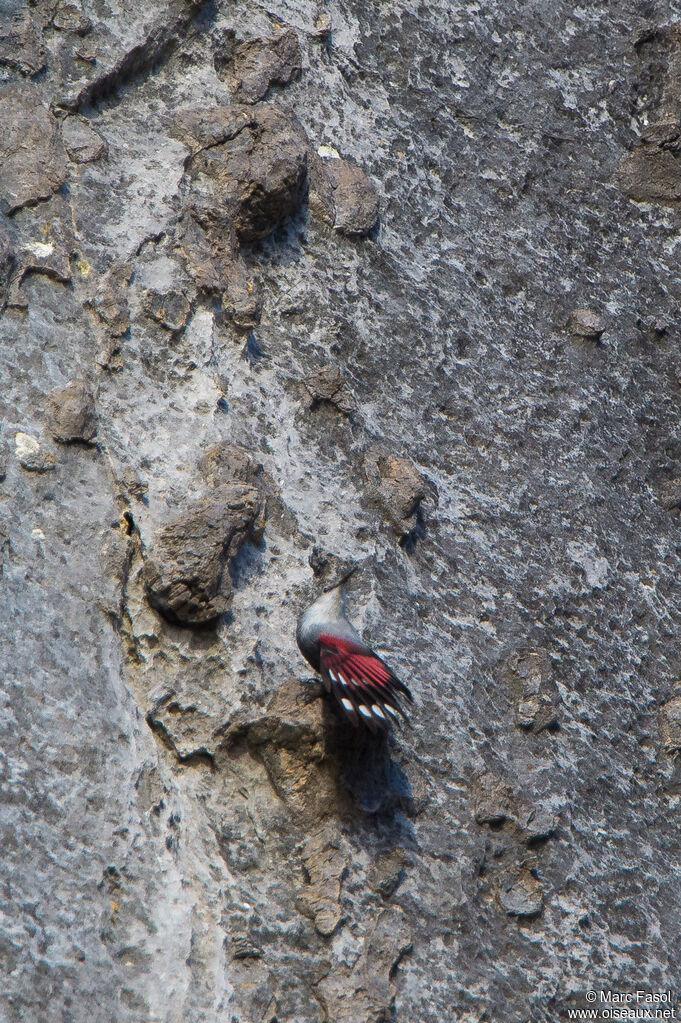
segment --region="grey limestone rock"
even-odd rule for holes
[[[342,234],[360,236],[368,234],[376,225],[379,214],[379,198],[376,188],[362,169],[342,158],[335,152],[323,158],[315,153],[311,160],[310,204],[312,211]]]
[[[263,466],[254,455],[245,448],[234,444],[223,443],[214,445],[207,449],[199,460],[198,467],[201,474],[211,486],[218,487],[224,484],[238,482],[244,483],[256,488],[263,494],[276,492],[276,483],[265,471]]]
[[[24,208],[16,212],[12,219],[16,232],[16,266],[14,270],[8,295],[8,304],[23,308],[28,305],[26,286],[27,278],[32,274],[43,274],[63,283],[69,282],[72,276],[71,259],[75,246],[75,242],[68,204],[60,195],[56,195],[36,206]]]
[[[199,203],[187,205],[180,219],[177,230],[177,248],[185,260],[188,272],[199,288],[208,291],[222,292],[228,286],[235,262],[239,260],[231,218],[223,211]]]
[[[105,139],[89,125],[86,119],[78,116],[69,116],[62,122],[62,137],[66,151],[70,159],[78,164],[90,163],[106,156],[108,152],[108,146]]]
[[[681,30],[678,21],[665,25],[651,26],[639,34],[636,47],[642,64],[642,72],[639,88],[638,112],[641,116],[639,138],[629,154],[624,157],[614,175],[615,182],[630,199],[641,202],[675,203],[681,196],[681,172],[679,168],[679,154],[681,147],[681,108],[679,87],[681,83]]]
[[[0,1020],[4,1023],[387,1023],[557,1023],[591,990],[680,990],[678,869],[680,780],[681,446],[679,327],[681,48],[676,5],[543,3],[447,3],[189,0],[0,0],[0,831]],[[413,724],[379,743],[341,722],[295,646],[296,619],[316,594],[354,566],[347,607],[354,624],[415,693]],[[96,443],[54,443],[50,427],[69,412],[61,437],[89,435],[88,403],[48,400],[69,381],[86,381],[96,397]]]
[[[261,279],[258,273],[251,268],[235,253],[233,258],[228,263],[224,289],[221,296],[222,312],[238,331],[247,333],[257,326],[261,319],[264,298]]]
[[[56,461],[54,453],[49,447],[41,443],[36,436],[19,431],[15,435],[15,449],[17,460],[21,467],[28,472],[37,473],[53,472],[56,467]]]
[[[568,320],[568,328],[570,332],[578,336],[589,339],[599,339],[606,329],[607,325],[605,319],[599,314],[591,310],[579,308],[572,311]]]
[[[0,65],[12,70],[18,71],[25,76],[34,75],[44,68],[46,61],[46,53],[43,44],[40,29],[27,9],[6,11],[0,6]]]
[[[676,697],[664,703],[659,712],[659,728],[662,747],[665,754],[672,757],[677,757],[681,752],[681,697]]]
[[[78,36],[86,36],[93,26],[91,19],[85,15],[80,0],[59,0],[51,22],[52,26],[59,31],[72,33]]]
[[[29,82],[6,84],[0,91],[3,130],[0,136],[0,160],[3,170],[0,182],[0,205],[5,212],[11,213],[23,206],[48,198],[64,183],[67,177],[66,161],[58,123],[45,106],[38,88]]]
[[[282,29],[271,37],[250,39],[237,44],[229,44],[216,60],[217,71],[224,73],[239,102],[255,103],[265,98],[272,85],[287,85],[299,75],[301,70],[301,49],[296,32],[292,29]]]
[[[397,535],[402,537],[415,527],[418,521],[421,503],[429,494],[430,489],[427,480],[410,459],[390,454],[380,446],[373,445],[364,453],[363,466],[367,482],[367,496],[382,512]]]
[[[50,421],[50,430],[55,440],[64,443],[83,442],[90,443],[96,435],[96,416],[94,396],[90,385],[85,380],[71,380],[63,387],[49,392],[47,405]]]
[[[331,34],[332,26],[331,18],[329,13],[326,9],[322,9],[317,12],[314,22],[314,26],[311,33],[312,37],[317,41],[326,42]]]
[[[16,262],[16,254],[12,238],[6,227],[0,224],[0,312],[4,309],[7,299],[9,288]]]
[[[540,843],[555,835],[558,822],[556,816],[548,809],[541,807],[527,807],[518,815],[518,823],[524,834],[525,841],[528,845]]]
[[[194,139],[195,150],[188,163],[187,171],[198,189],[204,180],[210,187],[215,204],[230,216],[238,240],[249,241],[264,238],[299,208],[307,193],[307,175],[308,143],[302,128],[295,117],[273,104],[259,104],[251,108],[207,111],[202,110],[186,116],[178,123],[177,134],[191,143]]]
[[[513,884],[503,891],[500,898],[501,903],[504,909],[509,916],[524,918],[536,917],[541,912],[543,905],[543,897],[540,886],[531,875],[525,874],[516,879]]]
[[[324,403],[334,406],[339,412],[349,416],[357,411],[357,405],[353,395],[338,366],[334,365],[322,367],[305,378],[304,385],[310,399],[310,407],[312,411]]]
[[[507,676],[513,691],[515,708],[515,723],[519,728],[533,731],[537,733],[547,728],[556,728],[559,723],[560,698],[553,676],[554,670],[547,652],[542,650],[522,650],[513,655],[507,669]]]
[[[108,336],[112,338],[119,338],[130,329],[130,313],[128,299],[128,286],[132,272],[132,267],[128,264],[122,264],[116,261],[103,276],[98,286],[94,300],[94,308]]]
[[[491,772],[486,772],[476,780],[475,789],[474,814],[476,823],[493,825],[502,824],[512,815],[512,806],[513,798],[509,787]]]
[[[240,331],[248,332],[259,322],[263,303],[262,288],[259,275],[248,268],[238,250],[232,218],[221,209],[205,204],[190,204],[183,212],[178,231],[178,250],[185,259],[188,272],[200,289],[220,294],[223,316]]]
[[[151,289],[145,293],[145,303],[147,311],[152,318],[171,331],[180,331],[185,327],[191,311],[191,305],[185,294],[180,291],[161,292]]]
[[[263,527],[263,510],[256,490],[247,486],[232,484],[221,487],[213,497],[201,500],[165,527],[148,553],[144,569],[144,584],[150,603],[169,620],[185,625],[199,625],[212,622],[227,610],[230,600],[229,581],[223,577],[226,563],[248,537],[255,536]]]

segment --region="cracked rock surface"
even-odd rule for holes
[[[681,516],[680,216],[681,32],[673,4],[543,4],[539,15],[516,3],[366,2],[175,0],[123,5],[110,0],[0,1],[0,845],[0,1020],[4,1023],[386,1023],[557,1023],[593,989],[681,991],[679,959]],[[321,589],[353,567],[348,606],[353,621],[415,694],[413,724],[382,744],[342,723],[295,647],[295,620]]]

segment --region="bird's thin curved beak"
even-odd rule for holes
[[[332,584],[325,588],[324,592],[329,592],[342,586],[357,572],[360,566],[358,565],[354,565],[341,576],[341,578]]]

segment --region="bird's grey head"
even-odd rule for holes
[[[302,617],[311,617],[321,620],[329,620],[343,615],[345,607],[345,585],[356,570],[356,565],[329,585],[326,585],[321,593],[311,605],[307,608]]]
[[[345,601],[345,584],[356,570],[356,565],[333,583],[325,588],[321,594],[303,613],[298,623],[297,638],[299,646],[307,657],[311,645],[316,644],[319,635],[329,623],[344,621]]]

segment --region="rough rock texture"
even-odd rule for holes
[[[341,158],[335,150],[331,149],[328,155],[313,154],[311,161],[311,205],[320,217],[342,234],[361,236],[368,234],[375,226],[379,215],[379,196],[377,190],[362,169]],[[319,147],[322,153],[330,147]]]
[[[149,289],[144,296],[146,310],[151,317],[169,330],[178,331],[185,327],[191,311],[191,304],[186,296],[182,292],[170,291],[163,293]]]
[[[642,65],[641,81],[638,87],[638,114],[640,121],[640,134],[638,144],[622,161],[615,176],[616,182],[629,197],[640,202],[674,202],[681,198],[681,166],[678,161],[681,147],[681,29],[678,23],[647,26],[639,32],[635,41]]]
[[[338,411],[350,416],[357,411],[357,406],[351,391],[337,365],[325,366],[306,377],[303,383],[310,400],[309,407],[313,411],[323,404],[333,405]]]
[[[85,119],[77,116],[69,116],[62,123],[62,136],[65,148],[69,158],[74,162],[79,164],[92,162],[106,156],[108,152],[108,146],[105,140],[97,132],[92,129]]]
[[[388,453],[381,446],[373,445],[364,453],[363,466],[366,482],[366,494],[368,501],[378,507],[395,532],[400,538],[406,536],[422,522],[421,504],[428,494],[429,489],[427,480],[410,459],[396,456]]]
[[[11,12],[0,7],[0,66],[17,71],[27,76],[35,74],[45,66],[45,53],[39,29],[27,10]]]
[[[2,170],[0,181],[0,209],[10,214],[23,206],[50,197],[65,181],[67,176],[65,156],[57,121],[46,108],[40,91],[32,84],[15,82],[0,89],[0,106],[2,110],[3,130],[0,136],[0,163]]]
[[[553,676],[556,670],[552,665],[546,651],[523,650],[514,655],[508,667],[508,678],[513,691],[515,704],[515,721],[518,727],[538,732],[546,728],[557,728],[559,724],[560,695]]]
[[[83,380],[68,381],[65,387],[53,390],[48,396],[47,404],[50,430],[55,440],[63,443],[82,442],[87,443],[93,440],[96,433],[96,416],[94,395],[89,384]]]
[[[6,304],[10,284],[14,270],[16,261],[16,255],[10,234],[4,225],[0,222],[0,313],[4,310]]]
[[[249,241],[264,238],[299,208],[306,194],[308,149],[307,140],[296,118],[279,107],[269,104],[261,104],[252,108],[221,108],[192,110],[177,119],[175,136],[191,148],[187,171],[194,195],[210,194],[210,201],[229,216],[238,240]]]
[[[223,574],[227,560],[234,555],[245,540],[262,532],[264,516],[257,492],[252,488],[234,484],[221,488],[213,497],[199,501],[165,527],[147,555],[143,573],[145,589],[151,604],[169,620],[185,625],[196,625],[214,621],[227,610],[231,593]]]
[[[592,339],[598,339],[605,332],[607,324],[604,318],[597,313],[586,309],[576,309],[571,312],[567,326],[571,333],[577,336]]]
[[[301,70],[301,51],[297,34],[289,28],[265,39],[255,38],[236,45],[229,38],[225,47],[221,47],[217,54],[215,63],[218,74],[223,74],[239,102],[254,103],[265,98],[271,85],[287,85],[299,75]]]
[[[3,1023],[379,1023],[558,1023],[593,990],[681,990],[679,865],[681,782],[679,688],[681,449],[679,318],[681,39],[674,5],[485,3],[247,2],[21,0],[0,5],[0,552],[3,611],[0,648],[0,1015]],[[356,564],[349,600],[353,619],[415,692],[414,724],[381,745],[341,724],[295,647],[295,619],[321,586]],[[97,396],[97,444],[51,444],[48,395],[73,380],[87,380]],[[226,487],[268,516],[237,527],[220,511],[195,546],[191,532]],[[232,91],[227,39],[256,55],[256,103]],[[296,33],[301,75],[272,75],[270,39]],[[209,627],[187,627],[156,612],[149,595],[178,618],[218,614]],[[569,316],[580,309],[599,318],[572,333]]]
[[[12,225],[19,240],[14,258],[15,263],[7,295],[7,304],[21,308],[27,308],[28,300],[24,283],[30,274],[44,274],[63,283],[70,282],[72,274],[71,260],[75,247],[75,240],[68,203],[58,194],[49,200],[18,211],[12,218]]]
[[[24,469],[29,472],[41,473],[54,471],[56,466],[54,453],[43,445],[35,436],[18,431],[15,435],[15,451],[18,464]]]
[[[681,698],[676,697],[663,705],[660,709],[660,734],[664,753],[675,758],[681,753]]]

